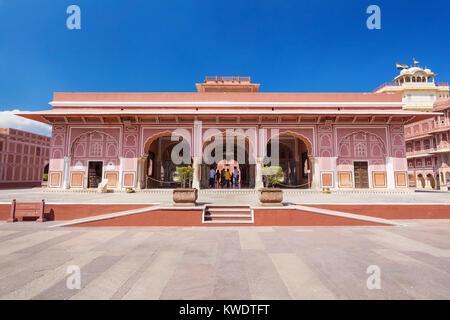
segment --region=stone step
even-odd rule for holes
[[[204,221],[205,224],[251,224],[254,222],[250,220],[211,220],[209,221]]]
[[[253,212],[249,206],[241,205],[232,204],[228,205],[208,205],[205,207],[204,218],[204,223],[234,224],[239,224],[243,223],[247,224],[249,223],[253,223]]]
[[[212,218],[251,218],[251,214],[208,214],[204,217],[209,218],[207,217]]]
[[[210,212],[250,212],[250,210],[247,206],[247,208],[241,208],[237,209],[233,208],[218,208],[212,209],[208,208],[207,211]]]

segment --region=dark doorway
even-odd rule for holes
[[[151,142],[148,147],[148,155],[145,169],[145,181],[144,181],[146,188],[176,188],[180,186],[179,182],[175,181],[177,167],[189,166],[192,162],[192,160],[189,156],[189,163],[185,163],[177,164],[172,161],[172,152],[174,147],[180,143],[187,143],[181,136],[179,141],[173,141],[171,135],[164,135],[159,137]],[[189,152],[190,157],[190,149],[188,146]],[[181,153],[180,157],[184,156]]]
[[[103,163],[100,161],[89,161],[88,172],[88,188],[97,188],[100,183],[101,183],[102,179],[103,167]]]
[[[368,162],[366,161],[361,161],[357,162],[354,162],[354,170],[355,188],[369,188],[368,167]]]
[[[267,166],[276,165],[281,167],[283,171],[283,180],[281,184],[276,186],[280,188],[310,188],[311,182],[309,176],[309,161],[307,145],[303,140],[290,134],[282,134],[276,137],[276,139],[272,138],[268,143],[266,147],[266,156],[272,158],[277,156],[277,155],[272,154],[273,143],[278,143],[278,157],[276,159],[277,164],[272,164],[272,162],[268,162],[264,165]]]

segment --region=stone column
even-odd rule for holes
[[[122,177],[123,173],[123,158],[121,157],[119,157],[119,172],[118,183],[118,187],[119,189],[123,187]]]
[[[439,177],[439,184],[440,190],[447,191],[449,190],[447,186],[446,175],[445,177],[445,172],[444,170],[440,170],[438,171]]]
[[[311,184],[311,189],[319,190],[320,188],[320,171],[318,158],[314,157],[310,157],[309,159],[310,165],[310,172],[309,174],[312,179]]]
[[[431,184],[430,179],[429,177],[425,175],[425,189],[431,190],[432,188]]]
[[[64,163],[63,180],[63,184],[62,182],[63,189],[69,189],[70,187],[70,170],[71,158],[70,156],[66,156],[65,158],[64,156]]]
[[[337,161],[338,157],[334,156],[336,157],[333,157],[333,188],[338,189],[338,178]]]
[[[137,184],[137,188],[140,189],[145,189],[146,185],[145,180],[145,163],[147,159],[147,157],[142,157],[137,159],[137,180],[138,178]]]
[[[193,157],[193,162],[192,166],[194,170],[193,174],[193,178],[192,187],[198,189],[200,189],[200,166],[202,158],[197,156],[195,157]]]
[[[386,157],[386,166],[387,184],[387,188],[390,189],[395,189],[395,180],[393,162],[393,158],[391,157]]]
[[[256,189],[263,188],[264,186],[263,182],[262,169],[263,159],[262,157],[258,157],[257,159],[256,157],[256,170],[255,183],[255,187]]]

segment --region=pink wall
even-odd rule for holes
[[[10,183],[15,183],[16,187],[26,183],[35,183],[39,184],[42,180],[44,170],[44,166],[48,163],[49,158],[50,138],[40,135],[14,129],[2,129],[0,132],[0,186]]]
[[[291,134],[304,140],[311,150],[310,155],[318,158],[319,170],[328,172],[339,171],[353,171],[353,160],[360,160],[369,161],[369,171],[387,171],[386,157],[392,157],[393,171],[407,171],[407,165],[403,129],[403,125],[333,125],[308,125],[269,127],[239,127],[231,130],[240,135],[245,135],[253,149],[254,155],[263,156],[267,142],[277,134]],[[87,171],[88,161],[103,160],[105,169],[108,165],[110,171],[120,171],[122,175],[129,172],[136,176],[138,159],[144,155],[147,143],[160,136],[177,130],[177,134],[182,136],[191,145],[191,156],[195,146],[201,150],[201,145],[212,136],[224,133],[226,128],[205,125],[194,130],[195,125],[187,126],[182,130],[174,126],[169,127],[145,125],[78,125],[74,126],[56,125],[53,129],[53,137],[51,145],[51,151],[50,170],[62,172],[64,168],[64,156],[71,156],[71,171]]]

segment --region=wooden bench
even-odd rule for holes
[[[44,216],[45,201],[43,199],[41,202],[33,203],[17,203],[15,198],[13,199],[11,205],[11,217],[6,221],[11,222],[17,222],[20,217],[22,222],[25,218],[37,218],[36,222],[44,222],[47,220]]]

